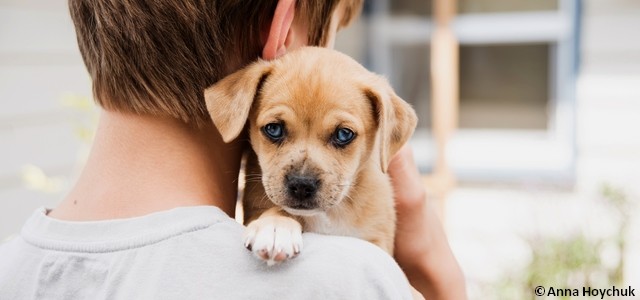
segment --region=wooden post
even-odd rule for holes
[[[456,14],[456,0],[434,0],[433,5],[435,29],[432,36],[431,55],[432,101],[432,131],[436,146],[436,158],[433,174],[425,179],[427,186],[434,190],[429,194],[439,199],[439,212],[444,218],[444,202],[448,193],[455,186],[455,179],[447,160],[447,145],[457,126],[458,118],[458,68],[459,52],[458,43],[452,28],[452,23]]]

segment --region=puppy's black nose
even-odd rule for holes
[[[286,175],[286,185],[288,190],[288,194],[293,198],[297,200],[307,200],[313,198],[318,189],[319,181],[313,177],[292,175]]]

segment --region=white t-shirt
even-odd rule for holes
[[[270,299],[411,299],[410,286],[405,276],[391,257],[373,244],[353,238],[329,236],[308,233],[303,235],[305,248],[299,256],[289,261],[270,267],[253,256],[242,246],[243,227],[214,206],[199,206],[178,208],[137,218],[88,222],[61,221],[48,217],[44,208],[37,210],[26,223],[20,235],[0,246],[0,299]]]

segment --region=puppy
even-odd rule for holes
[[[247,156],[246,169],[246,181],[243,203],[246,228],[245,246],[270,265],[293,257],[302,251],[302,231],[356,237],[372,242],[392,255],[396,219],[392,187],[386,171],[390,159],[411,136],[416,125],[417,118],[412,108],[395,94],[386,80],[370,72],[346,55],[325,48],[305,47],[272,61],[259,61],[223,79],[205,91],[205,98],[210,116],[226,143],[236,139],[247,127],[252,149]]]

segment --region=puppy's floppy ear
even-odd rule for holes
[[[204,91],[204,96],[210,116],[214,124],[220,133],[224,141],[228,143],[240,135],[248,118],[249,112],[262,84],[271,72],[271,63],[264,61],[258,61],[224,78]]]
[[[417,117],[415,112],[409,104],[395,94],[389,83],[385,79],[377,77],[370,83],[374,85],[364,86],[364,95],[371,101],[374,112],[374,118],[378,124],[377,138],[380,151],[380,163],[383,172],[386,173],[391,158],[409,139],[412,135],[417,124]]]

